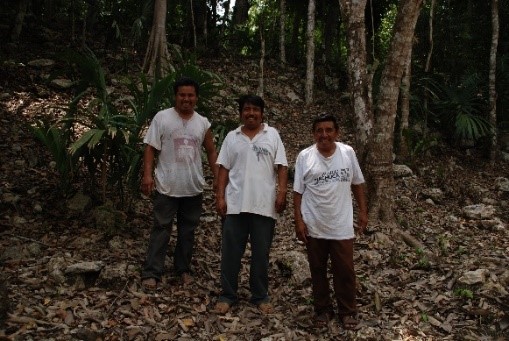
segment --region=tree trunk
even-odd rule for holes
[[[425,75],[428,75],[431,67],[431,61],[433,50],[434,43],[433,36],[433,20],[434,16],[435,0],[431,0],[430,8],[429,23],[428,21],[429,31],[428,39],[429,45],[429,49],[426,60],[425,69],[424,68]],[[425,86],[424,91],[423,107],[424,109],[424,122],[423,126],[424,132],[424,138],[427,134],[428,124],[428,111],[429,93]]]
[[[248,19],[248,14],[250,6],[249,1],[247,0],[236,0],[235,5],[233,12],[233,16],[232,21],[233,26],[242,25],[246,23]]]
[[[258,90],[257,92],[260,97],[263,97],[264,91],[264,72],[265,52],[265,40],[263,32],[264,32],[262,23],[260,26],[260,42],[261,46],[259,68],[260,66],[260,73]]]
[[[30,0],[18,0],[18,8],[16,16],[14,22],[13,29],[12,27],[10,38],[12,42],[18,42],[22,29],[24,21],[24,20]]]
[[[374,109],[374,119],[373,132],[368,149],[369,150],[366,161],[367,176],[369,180],[368,185],[368,193],[370,193],[370,217],[374,217],[380,222],[386,225],[395,223],[393,208],[395,193],[392,158],[394,138],[394,128],[400,87],[402,76],[408,62],[412,44],[415,27],[423,0],[400,0],[391,43],[384,69],[381,76],[380,89]]]
[[[339,11],[339,5],[329,4],[328,1],[330,0],[323,0],[324,8],[327,8],[324,19],[325,23],[323,46],[324,50],[324,59],[323,61],[326,66],[334,65],[333,55],[334,47],[338,45],[339,40],[338,31],[338,26],[340,22],[338,21]]]
[[[162,77],[168,72],[171,67],[170,61],[170,57],[167,44],[166,33],[166,22],[167,0],[156,0],[154,6],[153,24],[152,25],[149,41],[144,59],[142,69],[147,75],[155,77]]]
[[[279,41],[280,45],[280,60],[282,64],[286,64],[286,58],[285,39],[285,34],[286,28],[285,30],[286,18],[286,1],[284,0],[280,0],[280,37]]]
[[[403,74],[402,81],[400,96],[400,117],[398,135],[398,154],[399,158],[403,160],[408,159],[409,155],[409,147],[408,143],[405,132],[408,131],[409,126],[410,106],[410,97],[411,75],[411,60],[412,60],[410,51],[407,60],[405,70]],[[412,47],[409,48],[412,50]]]
[[[489,72],[489,100],[490,106],[489,121],[493,128],[493,132],[491,137],[490,150],[490,161],[494,162],[496,159],[498,147],[497,138],[497,132],[496,125],[497,127],[496,104],[497,99],[496,82],[496,70],[497,54],[499,35],[499,23],[498,0],[492,0],[491,3],[492,31],[492,37],[490,53]]]
[[[197,41],[196,24],[195,13],[193,4],[193,0],[189,0],[190,6],[191,19],[191,23],[193,38],[193,48],[196,49],[197,45]]]
[[[365,12],[366,0],[357,1],[339,0],[340,7],[343,21],[346,26],[348,58],[347,59],[347,69],[349,80],[348,84],[350,96],[350,101],[354,115],[355,123],[356,148],[359,159],[362,165],[366,157],[366,150],[371,133],[373,124],[372,101],[371,96],[372,76],[369,75],[367,69],[367,60],[365,25]]]
[[[309,0],[308,9],[307,32],[307,40],[306,59],[307,63],[306,68],[305,98],[306,105],[310,105],[313,101],[314,70],[315,48],[314,38],[315,20],[315,0]]]
[[[353,109],[355,116],[358,154],[361,162],[364,166],[370,200],[369,204],[370,218],[371,223],[375,225],[381,223],[387,226],[395,226],[393,206],[395,187],[393,177],[392,155],[394,138],[394,129],[399,92],[402,76],[408,61],[414,32],[422,0],[401,0],[398,7],[398,12],[393,31],[393,37],[381,77],[380,91],[377,97],[377,102],[372,113],[371,87],[372,83],[372,76],[368,74],[366,61],[367,57],[365,34],[365,12],[366,0],[355,1],[339,0],[342,16],[347,29],[349,87],[352,98]]]

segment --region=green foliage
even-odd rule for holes
[[[32,133],[44,144],[51,154],[55,162],[56,168],[59,175],[60,185],[61,190],[66,194],[70,189],[71,184],[75,174],[74,174],[78,164],[78,158],[69,153],[67,149],[70,139],[70,131],[65,126],[51,125],[47,122],[38,121],[35,126],[31,126]]]
[[[387,7],[389,7],[383,15],[378,32],[376,33],[379,53],[378,59],[384,59],[389,49],[392,38],[392,33],[394,24],[396,19],[397,11],[397,4],[391,4]]]
[[[414,129],[404,129],[403,132],[404,140],[407,146],[411,160],[415,160],[418,156],[426,154],[429,151],[438,146],[439,140],[436,136],[424,135]]]
[[[169,98],[173,97],[172,85],[176,79],[184,75],[195,79],[200,85],[200,98],[202,103],[207,103],[221,84],[219,77],[212,73],[200,69],[191,61],[182,61],[182,66],[169,75],[150,84],[143,74],[138,81],[132,80],[127,85],[131,95],[129,99],[122,101],[115,98],[108,89],[104,71],[94,53],[90,49],[81,54],[73,51],[68,51],[64,56],[79,76],[76,85],[77,92],[69,105],[66,115],[55,126],[40,125],[33,128],[34,134],[43,141],[55,158],[59,172],[63,179],[75,180],[74,173],[78,167],[78,161],[86,168],[92,194],[99,194],[102,202],[107,202],[108,193],[113,190],[122,203],[138,194],[143,148],[143,139],[144,130],[152,118],[161,108],[170,106]],[[95,186],[98,180],[100,186]]]
[[[238,127],[239,123],[238,121],[228,119],[228,120],[221,122],[213,122],[212,125],[211,129],[214,137],[214,141],[217,149],[218,151],[220,149],[225,138],[229,131],[233,130]]]
[[[423,312],[422,314],[421,312],[421,321],[426,322],[430,321],[429,320],[429,317],[427,313]]]
[[[463,298],[469,299],[473,299],[474,296],[472,291],[468,289],[462,288],[458,288],[454,290],[454,295]]]
[[[431,268],[431,264],[426,254],[423,249],[418,248],[417,250],[416,248],[416,253],[418,256],[417,265],[416,263],[416,268],[425,270],[429,270]]]
[[[425,89],[430,96],[430,111],[431,117],[441,130],[445,132],[446,136],[452,135],[455,142],[468,141],[475,142],[481,138],[490,135],[493,128],[484,116],[481,116],[487,112],[487,101],[485,95],[480,91],[484,82],[476,73],[468,73],[459,84],[449,84],[444,81],[439,81],[428,78],[424,84]]]

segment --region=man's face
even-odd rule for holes
[[[182,114],[192,114],[198,99],[194,86],[179,86],[175,98],[175,107],[176,111]]]
[[[329,121],[323,122],[318,122],[315,127],[313,134],[314,139],[317,145],[318,150],[323,151],[329,151],[333,149],[336,140],[338,136],[338,132],[335,128],[333,122]]]
[[[244,126],[248,129],[257,129],[261,124],[263,119],[263,115],[260,107],[256,106],[252,104],[246,103],[243,107],[241,114],[241,120]]]

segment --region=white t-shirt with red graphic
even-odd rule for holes
[[[154,117],[144,138],[144,143],[149,144],[159,151],[155,172],[155,179],[156,189],[159,193],[175,197],[181,197],[194,196],[202,193],[205,182],[203,173],[201,148],[207,131],[211,125],[207,118],[200,115],[196,112],[187,120],[183,120],[173,108],[159,111]]]

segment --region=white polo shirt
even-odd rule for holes
[[[227,207],[227,214],[238,214],[242,212],[257,214],[277,219],[275,208],[277,171],[277,165],[287,166],[286,153],[278,131],[264,123],[264,128],[252,140],[241,132],[241,127],[229,132],[224,140],[218,157],[217,162],[229,171],[229,178],[225,195]]]
[[[353,209],[351,189],[351,185],[364,183],[364,179],[355,153],[352,147],[336,141],[336,149],[333,155],[326,157],[320,154],[315,144],[301,151],[298,156],[296,161],[293,191],[302,194],[301,211],[303,220],[307,227],[310,236],[316,238],[343,240],[354,238],[353,219]]]

